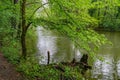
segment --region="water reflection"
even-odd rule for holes
[[[38,43],[37,45],[39,50],[38,52],[38,56],[42,57],[41,56],[43,57],[41,58],[40,59],[40,63],[45,64],[47,63],[47,51],[50,51],[50,58],[51,56],[50,60],[51,58],[50,62],[57,62],[64,61],[68,61],[72,60],[73,56],[73,52],[74,54],[73,50],[72,46],[73,46],[68,38],[62,37],[59,36],[58,38],[57,32],[52,32],[48,30],[43,29],[42,27],[38,27],[37,29],[38,35]]]
[[[113,63],[112,59],[113,58],[108,55],[104,56],[105,59],[104,62],[99,60],[96,60],[93,65],[93,70],[92,75],[93,73],[93,78],[95,78],[103,80],[115,80],[113,78],[114,68],[112,64],[113,64],[112,61]]]
[[[106,45],[102,46],[98,52],[99,55],[103,57],[104,57],[105,61],[103,62],[99,60],[97,60],[94,62],[93,63],[92,78],[95,78],[101,80],[119,80],[120,78],[120,53],[119,55],[120,49],[120,42],[119,44],[120,38],[120,33],[114,32],[113,33],[107,32],[101,32],[104,33],[107,38],[114,44],[112,45]]]
[[[92,77],[93,78],[95,78],[101,80],[116,80],[120,79],[120,60],[116,61],[116,58],[112,56],[108,55],[105,55],[104,58],[105,58],[104,62],[99,60],[96,60],[93,64]]]
[[[48,30],[46,34],[46,30],[41,27],[38,27],[37,30],[39,38],[38,36],[38,42],[37,47],[38,45],[39,53],[40,53],[39,56],[43,56],[42,57],[40,61],[40,63],[46,63],[47,51],[50,51],[50,56],[51,56],[56,53],[57,49],[55,42],[56,42],[56,37],[53,37],[53,35],[51,39],[51,37],[52,33],[49,31]]]
[[[117,71],[118,77],[120,80],[120,59],[117,63]]]
[[[69,39],[64,37],[59,36],[58,33],[57,33],[53,31],[52,32],[48,30],[43,29],[42,27],[38,27],[37,29],[38,35],[38,43],[37,45],[39,50],[38,52],[38,56],[41,57],[41,56],[44,58],[40,58],[40,63],[42,64],[46,64],[47,62],[47,51],[50,51],[50,57],[51,55],[50,62],[56,62],[67,61],[71,61],[73,58],[74,57],[78,60],[80,60],[81,53],[80,52],[78,49],[76,49]],[[114,44],[112,45],[106,45],[102,46],[98,52],[98,55],[102,56],[103,58],[104,56],[105,61],[103,62],[97,59],[95,62],[91,62],[92,66],[93,64],[93,69],[91,71],[91,75],[92,73],[91,77],[96,79],[99,80],[119,80],[120,78],[120,53],[119,55],[120,49],[120,42],[119,44],[120,38],[120,33],[115,33],[105,32],[101,32],[104,33],[109,40]]]

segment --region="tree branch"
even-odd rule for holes
[[[27,30],[32,23],[33,22],[29,22],[26,27],[25,30],[26,32]]]
[[[42,3],[43,7],[43,8],[48,17],[49,17],[49,15],[46,10],[44,5]]]
[[[43,6],[47,4],[48,4],[48,2],[43,4],[37,8],[36,9],[32,14],[29,19],[33,17],[36,12]]]

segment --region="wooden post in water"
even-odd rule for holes
[[[47,65],[49,65],[50,59],[50,53],[51,52],[47,51],[48,58]]]

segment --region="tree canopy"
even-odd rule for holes
[[[98,20],[91,16],[90,16],[89,12],[89,8],[90,10],[92,6],[91,4],[91,0],[83,1],[79,0],[73,1],[75,0],[68,1],[70,0],[49,0],[48,2],[49,4],[50,5],[43,9],[45,10],[39,14],[41,14],[41,16],[37,16],[37,19],[35,19],[36,23],[37,23],[47,29],[55,30],[59,31],[62,35],[65,35],[71,40],[75,43],[75,46],[81,48],[85,50],[89,53],[92,53],[98,49],[101,45],[106,43],[107,41],[107,39],[105,39],[104,35],[101,35],[94,31],[94,29],[98,24]],[[92,46],[94,47],[91,47]]]
[[[63,35],[69,38],[75,45],[77,47],[81,49],[83,49],[90,53],[92,53],[98,49],[99,47],[107,42],[107,40],[104,35],[99,34],[94,30],[97,28],[102,27],[103,29],[114,30],[119,30],[119,4],[120,4],[119,0],[109,1],[111,0],[100,0],[102,1],[96,0],[83,0],[85,1],[79,0],[50,0],[46,1],[38,0],[14,0],[10,1],[2,0],[4,1],[0,1],[0,3],[2,6],[0,8],[0,19],[1,17],[0,24],[1,26],[0,30],[1,40],[3,39],[2,34],[6,35],[9,34],[10,36],[14,36],[13,39],[17,37],[20,41],[21,39],[22,48],[22,52],[25,58],[26,54],[27,56],[26,47],[26,34],[28,29],[31,25],[33,26],[37,26],[39,25],[47,29],[56,30],[62,35]],[[7,32],[8,30],[8,34]]]

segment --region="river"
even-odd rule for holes
[[[75,49],[73,44],[68,38],[61,36],[55,31],[46,30],[41,27],[39,27],[37,28],[38,38],[38,42],[37,46],[39,51],[38,50],[38,55],[40,60],[39,60],[40,62],[38,63],[42,64],[46,64],[47,62],[47,51],[50,51],[50,63],[65,61],[71,61],[73,58],[74,57],[78,60],[80,60],[82,54],[81,53],[78,49]],[[114,44],[112,45],[105,45],[100,48],[97,54],[103,57],[104,57],[104,61],[101,61],[97,59],[93,62],[90,62],[90,64],[91,64],[93,68],[90,72],[90,77],[95,79],[98,80],[119,80],[120,78],[120,52],[119,54],[120,50],[120,42],[119,44],[120,38],[120,33],[118,32],[101,32]]]

